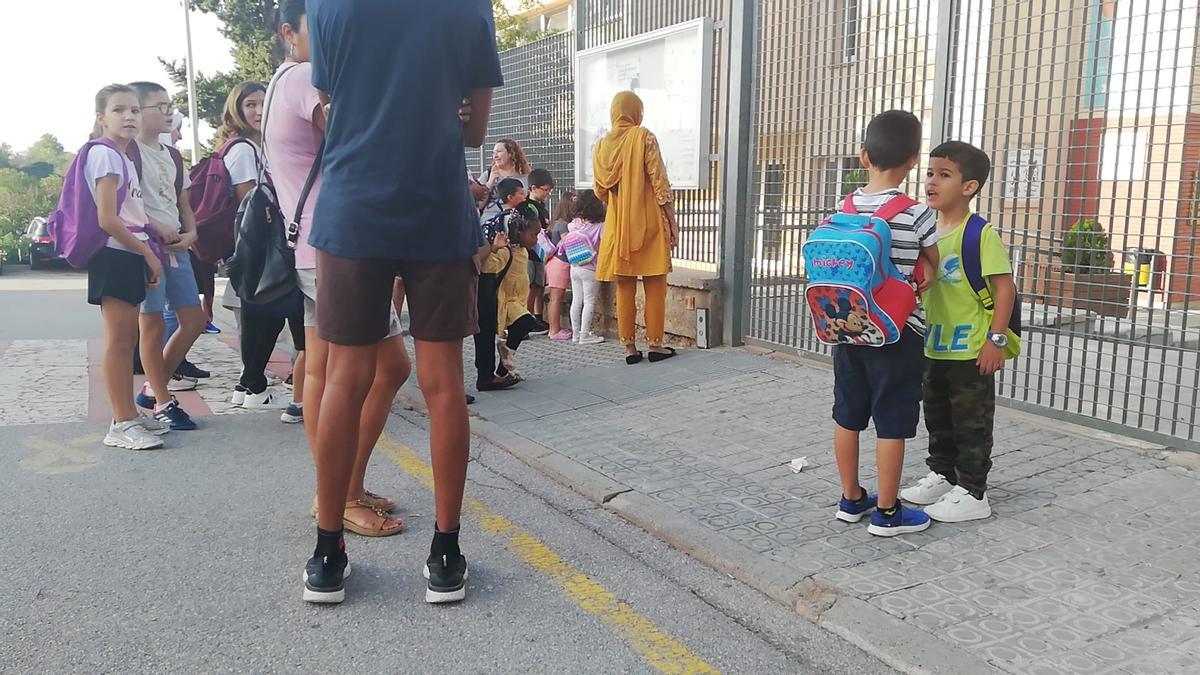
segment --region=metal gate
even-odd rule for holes
[[[925,152],[942,140],[966,140],[985,149],[993,161],[992,175],[975,207],[1002,230],[1024,298],[1024,354],[1002,371],[1000,393],[1013,405],[1200,442],[1196,411],[1200,389],[1197,254],[1197,188],[1200,184],[1200,102],[1197,98],[1197,0],[763,0],[757,7],[751,203],[755,214],[750,230],[747,339],[808,353],[828,354],[814,338],[802,299],[805,277],[799,251],[807,232],[848,192],[866,181],[857,158],[861,133],[872,114],[891,108],[911,110],[925,122]],[[902,187],[915,197],[923,197],[924,160]]]

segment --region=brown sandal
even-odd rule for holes
[[[364,490],[365,497],[363,501],[370,503],[373,507],[390,513],[396,509],[397,503],[391,499],[374,493],[368,490]]]
[[[374,493],[366,489],[364,501],[372,508],[379,509],[389,513],[393,511],[397,508],[397,503],[393,500]],[[310,510],[310,515],[315,518],[318,514],[318,507],[315,497],[313,504]]]
[[[403,531],[405,524],[403,520],[390,515],[385,511],[374,507],[362,500],[346,502],[346,514],[343,519],[343,528],[360,535],[370,537],[383,537],[395,535]],[[351,510],[368,510],[372,515],[367,525],[354,522],[347,516]]]

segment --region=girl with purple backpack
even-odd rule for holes
[[[572,302],[570,311],[574,342],[587,345],[603,343],[605,338],[592,332],[595,302],[599,289],[599,282],[596,277],[597,257],[606,216],[606,205],[590,189],[579,193],[576,201],[575,218],[568,226],[568,230],[558,244],[571,264],[570,274],[572,290]]]
[[[162,273],[162,265],[146,233],[147,217],[136,170],[124,151],[140,132],[141,113],[139,99],[132,88],[122,85],[109,85],[96,94],[96,127],[92,140],[82,148],[68,173],[58,219],[75,219],[75,230],[80,231],[82,219],[92,216],[79,211],[93,208],[100,229],[109,235],[105,245],[86,261],[88,273],[88,302],[101,307],[105,337],[103,374],[113,413],[109,429],[103,441],[105,445],[135,450],[162,448],[163,442],[157,437],[168,430],[162,423],[139,415],[131,393],[133,355],[138,343],[140,306],[145,298],[147,286],[156,287]]]

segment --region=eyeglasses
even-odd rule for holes
[[[153,108],[158,110],[162,115],[172,115],[176,109],[173,103],[167,102],[165,103],[161,103],[156,105],[144,106],[144,108]]]

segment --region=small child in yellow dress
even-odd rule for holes
[[[502,377],[510,375],[520,378],[520,374],[516,367],[516,352],[520,345],[538,326],[536,319],[527,309],[527,301],[529,285],[528,266],[530,252],[536,248],[540,224],[537,220],[527,217],[518,211],[514,211],[507,218],[508,246],[495,251],[485,260],[482,272],[497,275],[497,336],[507,331],[506,337],[497,342],[500,363],[496,373]]]

